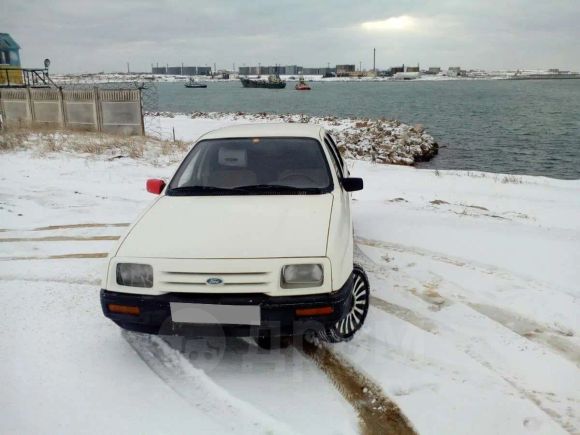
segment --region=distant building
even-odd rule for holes
[[[197,69],[197,75],[211,75],[212,69],[211,71],[211,67],[207,66],[198,66]]]
[[[420,68],[419,66],[413,67],[409,66],[406,68],[406,72],[413,73],[420,72]]]
[[[303,74],[306,75],[324,75],[326,68],[310,67],[304,67],[303,70]]]
[[[163,67],[152,67],[152,74],[175,75],[211,75],[211,67],[207,66],[165,66]]]
[[[182,73],[182,67],[180,66],[168,66],[167,69],[167,74],[170,75],[181,75]]]
[[[188,75],[190,76],[197,75],[197,67],[193,66],[184,66],[182,70],[182,75]]]
[[[434,75],[440,74],[441,72],[441,68],[439,67],[429,67],[429,68],[426,72],[425,70],[425,74]]]
[[[461,69],[461,67],[449,67],[447,71],[447,76],[452,77],[464,77],[467,75],[466,71]]]
[[[20,47],[8,33],[0,33],[0,65],[10,65],[16,67],[20,67],[20,57],[19,53]]]
[[[332,75],[336,73],[336,69],[335,68],[325,67],[304,67],[302,70],[302,74],[305,75],[319,75],[323,76],[328,75]]]
[[[349,76],[356,72],[356,66],[353,64],[345,64],[343,65],[336,65],[336,74],[338,77],[343,76]]]
[[[303,69],[302,66],[294,65],[289,65],[285,67],[285,74],[290,75],[298,75],[302,74]]]
[[[383,72],[383,76],[391,77],[398,73],[402,73],[405,72],[405,66],[403,65],[401,66],[397,66],[391,67],[385,71]]]
[[[305,67],[298,65],[283,65],[265,66],[259,65],[261,66],[242,66],[238,68],[238,73],[243,76],[254,75],[271,75],[275,74],[284,75],[314,75],[327,76],[335,74],[336,70],[335,68],[325,67]],[[345,74],[349,75],[350,71],[354,72],[355,65],[344,65],[341,67],[349,67],[342,70],[349,71]]]

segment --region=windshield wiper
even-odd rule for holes
[[[240,189],[244,191],[262,191],[285,192],[318,192],[321,190],[319,188],[305,187],[298,187],[285,185],[271,184],[258,184],[254,185],[239,186],[233,189]]]
[[[194,186],[184,186],[172,188],[168,190],[168,195],[182,195],[184,196],[192,194],[210,194],[214,193],[219,194],[223,194],[244,192],[244,189],[238,188],[225,188],[213,186],[203,186],[198,185]]]

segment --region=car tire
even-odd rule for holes
[[[370,303],[370,287],[367,275],[360,265],[355,264],[353,270],[353,284],[351,292],[350,306],[344,317],[333,325],[319,332],[319,336],[321,340],[331,343],[336,343],[351,340],[354,335],[363,325],[367,315]]]

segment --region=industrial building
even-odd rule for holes
[[[167,74],[170,75],[182,75],[182,71],[183,67],[182,66],[178,66],[170,67],[168,65],[167,70]]]
[[[183,66],[181,70],[181,75],[197,75],[197,67],[193,66]]]
[[[182,65],[180,66],[152,66],[152,74],[169,75],[211,75],[212,71],[211,67],[207,66],[186,66]]]
[[[346,64],[342,65],[336,65],[336,75],[339,77],[349,76],[356,72],[356,66],[353,64]]]
[[[425,71],[425,74],[432,75],[436,75],[441,73],[441,68],[439,67],[429,67],[427,71]]]
[[[304,67],[302,71],[304,75],[318,75],[325,76],[332,75],[336,74],[336,68],[326,67]]]
[[[280,65],[270,66],[239,66],[238,71],[239,75],[243,76],[254,75],[269,75],[273,74],[286,75],[316,75],[327,76],[336,74],[337,68],[340,67],[348,67],[343,69],[346,71],[352,67],[352,71],[354,71],[354,65],[339,65],[335,68],[327,67],[304,67],[297,65],[288,65],[284,66]]]

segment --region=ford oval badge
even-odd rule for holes
[[[208,279],[207,279],[206,283],[208,284],[206,285],[210,285],[214,286],[223,284],[223,280],[219,278],[213,277]]]

